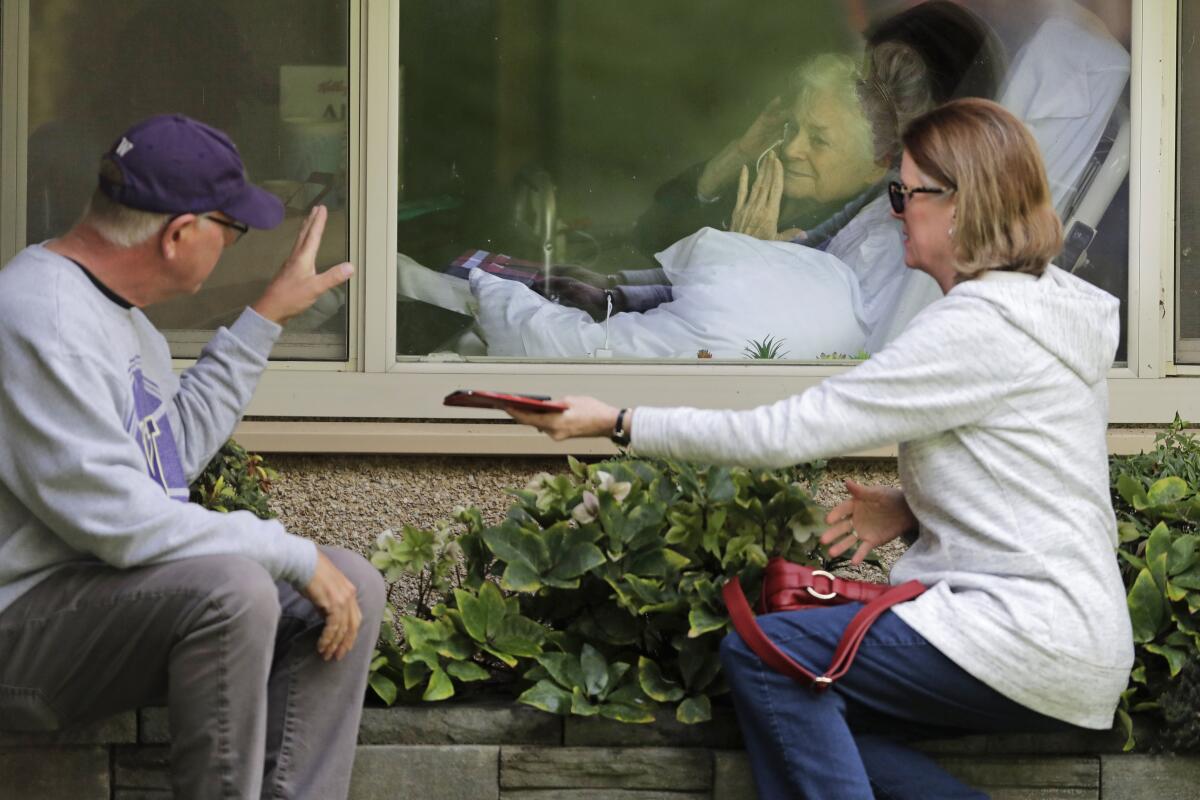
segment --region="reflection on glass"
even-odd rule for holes
[[[346,0],[320,2],[200,0],[43,0],[30,4],[30,126],[26,241],[37,242],[59,235],[75,221],[95,186],[99,158],[118,133],[137,120],[156,113],[181,112],[226,131],[238,145],[252,180],[283,198],[289,211],[284,223],[273,231],[254,231],[226,255],[200,294],[147,309],[150,318],[167,333],[175,356],[196,356],[214,328],[230,322],[259,294],[290,249],[304,212],[317,201],[330,207],[329,223],[317,263],[329,264],[347,260],[348,8]],[[291,322],[273,355],[278,358],[344,359],[348,351],[348,320],[344,295],[320,299],[315,310]]]
[[[1200,9],[1194,4],[1184,4],[1180,8],[1179,98],[1178,117],[1179,122],[1178,161],[1178,261],[1176,296],[1176,359],[1177,363],[1200,364],[1200,246],[1200,187],[1194,177],[1194,167],[1200,159],[1200,128],[1197,124],[1196,110],[1200,107],[1200,83],[1195,79],[1200,72],[1200,50],[1189,45],[1200,31]]]
[[[701,4],[527,0],[473,3],[470,22],[428,0],[403,5],[401,62],[404,81],[397,350],[401,357],[448,350],[465,357],[739,359],[764,339],[782,340],[784,358],[800,360],[878,352],[940,293],[930,277],[905,267],[903,238],[883,192],[899,161],[901,130],[917,114],[957,96],[993,97],[1028,123],[1043,152],[1054,201],[1068,233],[1060,264],[1124,299],[1127,292],[1128,46],[1130,0],[1034,0],[1016,5],[998,0],[906,2],[815,0],[770,0],[750,14],[733,0]]]

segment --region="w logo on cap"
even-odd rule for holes
[[[236,147],[226,134],[199,121],[178,114],[166,114],[145,119],[126,131],[107,154],[109,162],[119,167],[120,182],[100,176],[100,188],[116,203],[133,209],[162,214],[206,213],[217,210],[250,227],[268,229],[277,226],[284,217],[283,204],[277,197],[247,182],[243,163]]]

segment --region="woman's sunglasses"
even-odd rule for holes
[[[909,187],[899,181],[893,181],[888,183],[888,196],[892,209],[898,214],[904,214],[907,197],[917,193],[942,194],[954,191],[954,188],[946,189],[935,187]]]

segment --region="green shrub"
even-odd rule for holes
[[[817,541],[823,514],[808,492],[822,465],[772,471],[722,468],[623,458],[589,466],[571,459],[567,475],[541,474],[524,489],[511,492],[516,499],[502,523],[487,527],[476,508],[459,510],[455,521],[428,532],[409,527],[380,535],[372,560],[390,582],[406,574],[418,577],[417,596],[402,620],[406,644],[384,637],[374,662],[370,686],[389,705],[399,697],[441,701],[477,681],[506,686],[524,703],[558,714],[597,715],[626,722],[651,722],[659,707],[672,707],[678,720],[691,724],[711,717],[710,698],[725,691],[716,651],[728,622],[719,591],[726,576],[739,573],[751,597],[756,596],[767,559],[776,554],[800,563],[823,564]]]
[[[266,466],[261,455],[248,452],[231,438],[218,452],[190,487],[190,501],[209,509],[224,512],[246,510],[263,519],[275,518],[275,514],[270,510],[267,496],[278,473]]]
[[[1118,515],[1119,551],[1128,595],[1136,657],[1128,689],[1123,693],[1118,716],[1127,734],[1126,751],[1134,747],[1132,715],[1145,714],[1154,718],[1163,745],[1172,749],[1195,748],[1200,742],[1200,617],[1200,553],[1197,526],[1200,522],[1200,443],[1185,432],[1186,424],[1177,416],[1171,427],[1156,437],[1153,451],[1130,457],[1113,457],[1110,462],[1114,506]]]

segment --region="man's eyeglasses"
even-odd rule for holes
[[[888,183],[888,196],[892,209],[898,214],[904,214],[907,197],[916,193],[941,194],[952,192],[953,188],[947,189],[936,187],[909,187],[899,181],[893,181]]]
[[[220,225],[234,230],[237,233],[232,244],[236,244],[249,230],[249,226],[242,222],[227,220],[206,213],[203,217]]]

